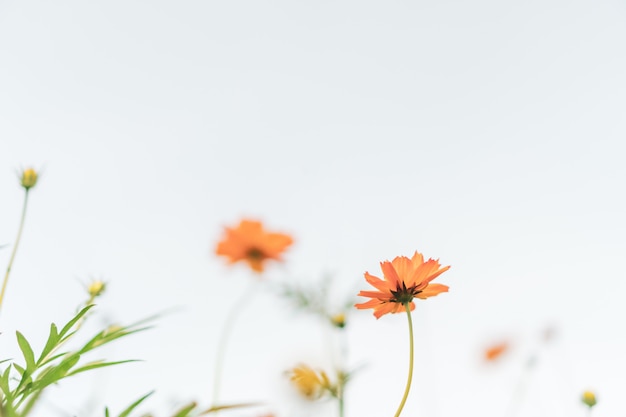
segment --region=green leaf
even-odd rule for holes
[[[15,363],[12,363],[12,365],[18,372],[21,375],[25,373],[25,369],[21,366]]]
[[[58,333],[59,338],[63,339],[63,338],[82,317],[94,306],[93,304],[85,307],[77,314],[64,326],[59,334]]]
[[[108,362],[97,361],[86,364],[68,373],[66,376],[67,377],[83,372],[90,370],[109,366],[126,363],[133,362],[137,362],[140,360],[124,360],[120,361]]]
[[[38,366],[43,362],[47,355],[51,353],[56,346],[57,346],[60,339],[58,332],[57,326],[53,323],[51,323],[49,335],[45,346],[41,353],[41,354],[37,362]]]
[[[12,394],[11,390],[9,386],[9,380],[11,367],[9,365],[0,376],[0,388],[4,394],[7,399],[7,401],[12,401]]]
[[[102,344],[103,343],[99,343],[104,336],[106,332],[106,330],[102,330],[93,337],[81,348],[79,352],[82,354],[87,352],[91,350],[95,347]]]
[[[75,353],[69,355],[57,365],[51,366],[39,374],[33,385],[33,390],[39,389],[40,390],[51,384],[56,382],[65,377],[70,369],[80,360],[80,355]]]
[[[43,391],[39,390],[35,392],[34,391],[34,395],[32,395],[26,404],[19,413],[19,416],[16,413],[15,417],[23,417],[27,417],[34,406],[38,401],[39,398]]]
[[[16,396],[20,395],[24,391],[29,387],[23,388],[32,382],[31,374],[25,369],[16,363],[12,363],[13,366],[17,371],[20,375],[20,380],[18,385],[14,391]]]
[[[17,338],[19,346],[23,354],[26,364],[26,369],[29,374],[33,372],[36,368],[35,357],[32,349],[29,343],[23,335],[18,331],[16,331]]]
[[[106,407],[105,408],[105,417],[110,417],[109,409]]]
[[[123,411],[119,414],[119,417],[126,417],[138,406],[146,399],[154,393],[154,391],[151,391],[134,402],[130,405]]]
[[[185,417],[189,416],[189,413],[194,410],[197,406],[197,403],[193,402],[185,406],[176,412],[172,417]]]
[[[68,352],[61,352],[63,353],[59,353],[51,357],[46,359],[41,363],[37,364],[40,369],[42,366],[47,364],[51,362],[60,357],[64,356],[68,354]]]
[[[80,354],[82,354],[109,343],[117,339],[142,331],[152,328],[150,327],[145,327],[134,329],[132,329],[130,325],[126,327],[122,327],[113,331],[109,331],[109,329],[105,329],[97,334],[84,345],[79,351]]]

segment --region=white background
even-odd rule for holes
[[[146,361],[92,373],[50,389],[38,416],[102,416],[105,403],[116,411],[153,388],[158,391],[144,408],[164,417],[179,403],[193,399],[209,406],[217,338],[226,314],[249,284],[256,287],[234,330],[226,363],[222,398],[225,402],[263,400],[267,406],[227,415],[256,416],[271,410],[279,417],[335,415],[332,402],[311,408],[296,399],[282,371],[302,361],[318,367],[328,366],[329,338],[321,321],[293,309],[266,289],[275,281],[314,283],[327,273],[334,277],[337,301],[367,288],[362,272],[379,273],[378,262],[418,250],[453,267],[437,280],[450,286],[450,293],[419,303],[415,315],[417,360],[414,385],[404,415],[436,417],[479,416],[585,416],[578,395],[589,387],[599,392],[595,416],[614,416],[623,411],[626,362],[624,254],[626,249],[624,136],[626,132],[626,6],[619,0],[463,1],[26,1],[2,0],[0,8],[0,244],[13,243],[23,196],[13,173],[21,167],[34,166],[44,172],[32,195],[29,215],[0,320],[2,357],[19,357],[13,332],[18,328],[41,350],[50,321],[67,321],[83,297],[83,284],[100,277],[110,284],[86,333],[110,322],[129,322],[175,306],[152,330],[122,341],[105,353],[107,359],[142,358]],[[406,317],[391,314],[376,321],[369,311],[353,311],[348,319],[349,367],[360,367],[347,393],[347,416],[392,416],[405,386],[407,356]],[[235,225],[242,216],[262,219],[269,229],[291,233],[296,240],[283,265],[270,266],[265,282],[259,282],[242,267],[230,268],[212,253],[225,225]],[[514,349],[499,363],[486,366],[480,361],[483,347],[501,339],[511,339]],[[522,386],[524,362],[539,348],[537,365]],[[547,347],[540,343],[541,332],[551,325],[559,336]],[[520,404],[507,414],[515,390]],[[7,264],[9,247],[0,250],[0,261]]]

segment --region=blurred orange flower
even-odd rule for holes
[[[264,230],[261,222],[243,219],[237,227],[233,228],[226,227],[224,238],[218,243],[215,254],[224,256],[228,258],[230,263],[234,263],[240,261],[245,261],[253,271],[260,273],[264,271],[264,264],[267,259],[281,260],[280,255],[293,241],[289,235],[278,233],[270,233]]]
[[[441,267],[438,261],[431,258],[425,262],[422,254],[416,251],[412,258],[398,256],[390,262],[386,261],[380,263],[383,274],[384,280],[365,272],[364,276],[367,282],[379,291],[362,291],[357,295],[372,298],[367,302],[354,305],[359,309],[374,308],[374,315],[377,319],[388,313],[397,313],[405,311],[404,304],[409,304],[411,312],[415,307],[413,298],[425,299],[448,291],[449,286],[429,283],[451,267],[449,266]]]
[[[495,361],[505,353],[510,347],[509,343],[505,342],[502,342],[491,346],[484,351],[484,356],[485,360],[490,361]]]

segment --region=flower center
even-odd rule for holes
[[[416,286],[409,287],[408,289],[403,281],[402,283],[398,285],[396,291],[391,291],[393,297],[391,301],[397,303],[404,304],[408,303],[412,301],[415,295],[419,294],[422,290],[416,290]]]
[[[246,252],[246,256],[249,260],[256,261],[260,261],[266,258],[265,254],[259,249],[258,248],[252,247]]]

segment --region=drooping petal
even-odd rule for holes
[[[357,309],[361,309],[374,308],[383,303],[383,302],[377,299],[372,299],[368,301],[363,303],[358,304],[354,304]]]
[[[435,296],[443,292],[448,292],[449,287],[445,285],[441,284],[433,283],[435,284],[429,284],[426,288],[416,295],[416,297],[421,299],[425,299],[429,297]]]
[[[376,288],[382,291],[387,291],[391,288],[389,282],[381,280],[381,279],[368,273],[369,272],[365,272],[364,276],[365,276],[366,281]]]
[[[391,313],[395,309],[397,304],[395,303],[385,303],[375,308],[374,312],[374,316],[378,319],[383,315],[389,313]]]
[[[371,298],[375,298],[381,300],[388,300],[392,297],[391,293],[387,292],[364,291],[363,291],[360,291],[358,295],[359,296]]]

